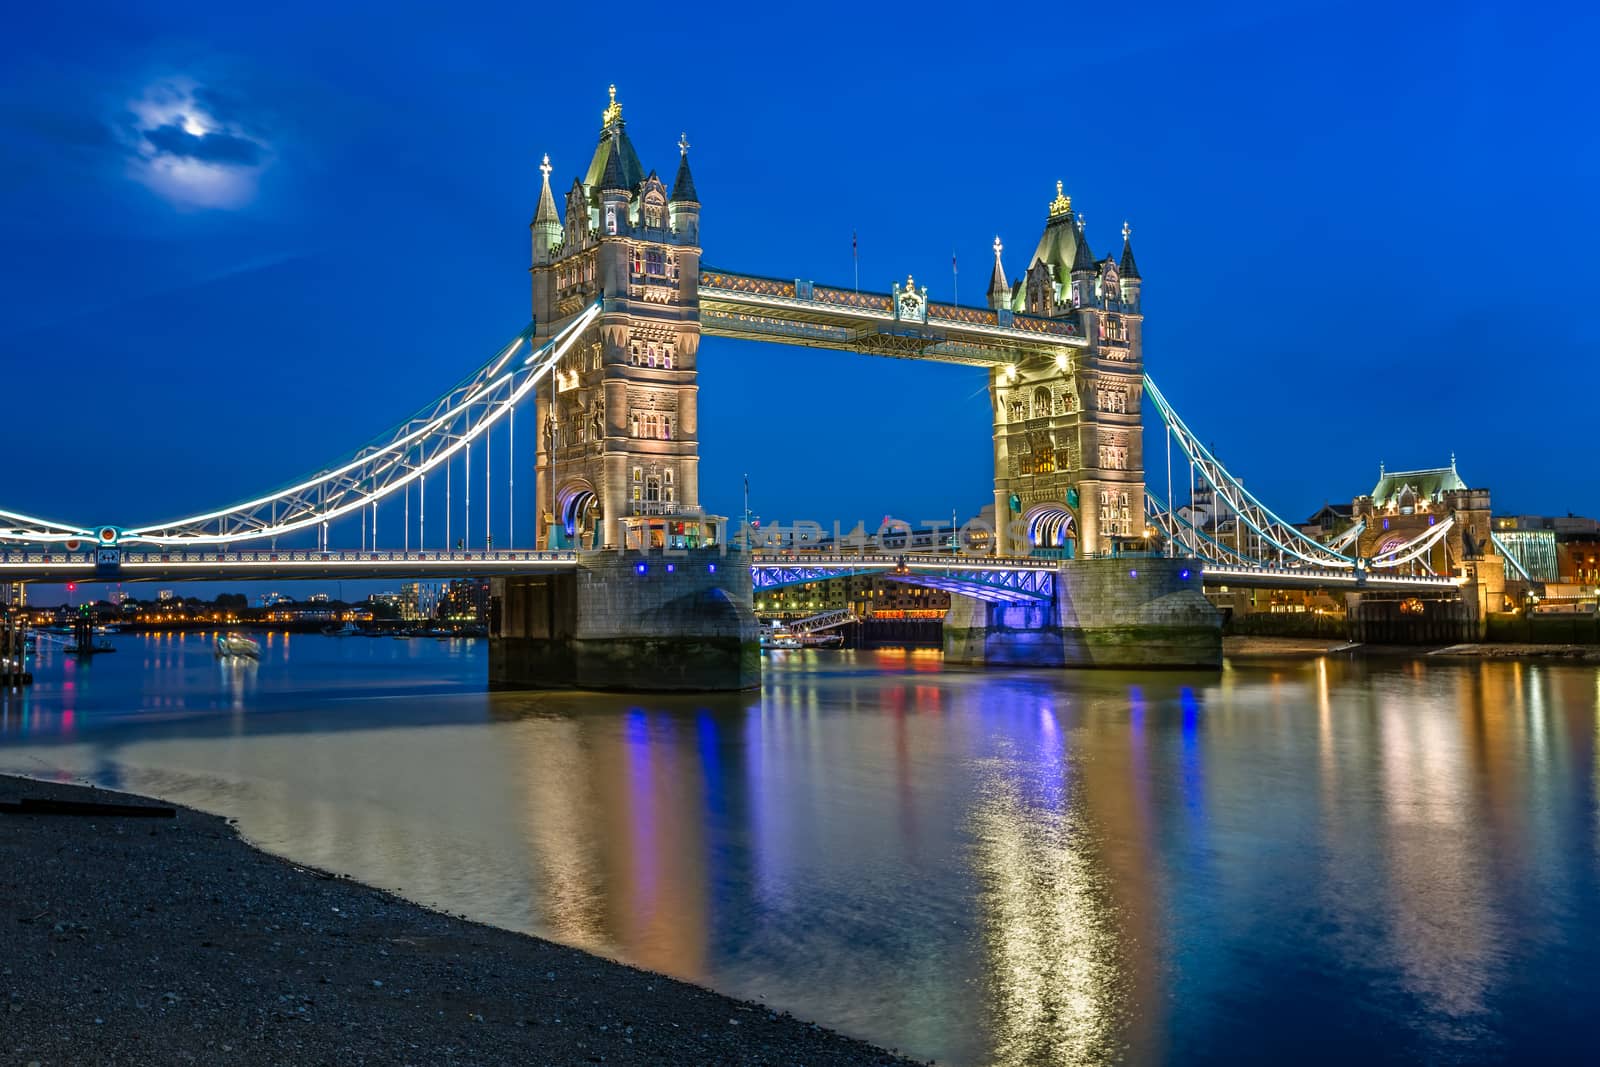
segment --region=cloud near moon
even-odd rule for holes
[[[175,78],[151,83],[139,98],[128,103],[131,176],[176,205],[187,208],[238,209],[254,199],[261,174],[273,163],[274,155],[267,140],[233,115],[220,96],[189,79]]]

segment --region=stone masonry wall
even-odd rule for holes
[[[1221,616],[1202,593],[1200,563],[1183,559],[1123,557],[1062,561],[1057,586],[1066,662],[1070,666],[1133,668],[1142,667],[1221,667]]]

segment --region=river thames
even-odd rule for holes
[[[713,698],[486,692],[484,642],[271,635],[259,664],[217,663],[205,635],[116,636],[117,652],[84,665],[45,651],[32,689],[0,696],[0,770],[151,794],[231,817],[261,847],[484,922],[539,935],[765,1003],[912,1055],[958,1064],[1404,1060],[1433,1062],[1580,1058],[1591,1039],[1590,1005],[1600,983],[1600,670],[1570,665],[1331,659],[1235,662],[1214,674],[954,670],[933,651],[773,652],[761,691]]]

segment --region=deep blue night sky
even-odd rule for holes
[[[680,130],[690,135],[708,265],[849,283],[852,230],[859,233],[861,286],[881,290],[910,272],[948,299],[955,252],[963,302],[980,303],[998,232],[1012,277],[1025,268],[1060,178],[1103,255],[1129,218],[1144,282],[1147,368],[1190,422],[1268,503],[1293,519],[1371,488],[1378,468],[1443,465],[1454,450],[1468,483],[1493,488],[1497,512],[1600,511],[1600,472],[1592,462],[1597,321],[1589,314],[1599,166],[1592,53],[1600,18],[1575,6],[1441,5],[1059,5],[1035,10],[863,4],[828,17],[807,5],[659,5],[601,20],[559,5],[517,4],[498,11],[280,3],[246,16],[201,3],[17,8],[0,45],[0,239],[8,265],[0,295],[2,506],[72,521],[133,524],[209,507],[289,480],[356,446],[441,391],[527,322],[528,228],[546,150],[560,191],[587,166],[611,81],[645,165],[671,176]],[[969,514],[990,499],[992,473],[984,376],[979,371],[710,339],[701,348],[702,500],[712,510],[736,514],[744,471],[762,515],[819,520]]]

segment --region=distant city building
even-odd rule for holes
[[[21,608],[26,607],[26,584],[19,582],[0,582],[0,606],[4,606]]]
[[[330,598],[328,594],[324,593],[314,593],[307,598],[307,603],[320,604],[325,604],[330,602]]]
[[[1559,573],[1563,582],[1593,586],[1600,585],[1600,553],[1600,534],[1579,534],[1559,539],[1557,547]]]
[[[919,587],[870,575],[851,575],[755,592],[755,609],[758,614],[769,617],[796,618],[831,611],[848,609],[861,618],[906,619],[943,619],[950,606],[950,594],[944,591]]]
[[[1592,518],[1577,516],[1570,514],[1563,516],[1509,515],[1494,516],[1494,528],[1496,532],[1511,530],[1549,530],[1562,539],[1600,534],[1600,522]]]
[[[369,594],[368,603],[373,606],[375,615],[380,617],[405,618],[404,612],[405,602],[401,594],[391,591]]]
[[[1387,471],[1381,463],[1379,479],[1371,492],[1353,500],[1352,520],[1366,520],[1366,526],[1353,548],[1356,555],[1370,558],[1389,552],[1426,533],[1429,528],[1453,516],[1456,522],[1447,535],[1421,558],[1420,562],[1437,573],[1453,573],[1466,560],[1494,554],[1490,538],[1490,490],[1469,488],[1459,474],[1453,454],[1448,467],[1403,471]]]
[[[448,620],[462,622],[487,622],[489,614],[489,583],[484,579],[450,580],[441,599],[438,612],[439,616]]]
[[[158,591],[157,596],[157,601],[165,603],[177,599],[175,591],[170,589],[163,589]]]
[[[433,618],[440,599],[439,586],[434,583],[410,582],[402,585],[400,594],[402,619],[414,621]]]

